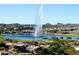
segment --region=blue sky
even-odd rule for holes
[[[36,17],[38,13],[40,5],[38,4],[3,4],[1,5],[0,3],[0,23],[8,23],[6,24],[10,23],[14,23],[27,24],[35,24],[36,20]],[[76,23],[74,24],[78,23],[79,25],[79,4],[47,4],[43,5],[43,21],[44,25],[46,23],[56,24],[57,23]]]

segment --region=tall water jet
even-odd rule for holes
[[[40,37],[38,36],[42,35],[42,26],[43,14],[43,4],[40,5],[38,16],[37,14],[36,24],[34,36],[36,37]]]

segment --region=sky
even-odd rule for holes
[[[13,23],[28,24],[35,24],[36,22],[40,7],[40,4],[0,4],[0,23],[4,23],[9,24]],[[44,24],[49,23],[53,24],[60,23],[70,23],[79,24],[79,4],[44,4],[42,9],[42,13],[43,17],[42,22]]]

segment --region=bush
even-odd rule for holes
[[[0,47],[0,51],[4,50],[5,48],[4,47]]]
[[[64,54],[69,55],[77,55],[79,53],[72,47],[68,48],[67,47],[64,51]]]

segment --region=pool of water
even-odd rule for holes
[[[69,39],[68,37],[61,35],[55,35],[57,36],[51,35],[42,35],[38,37],[35,37],[31,34],[3,34],[3,37],[6,39],[12,39],[25,40],[44,40],[57,39],[63,39],[61,40],[65,39],[63,40]],[[79,37],[71,37],[70,39],[75,40],[79,40]]]

